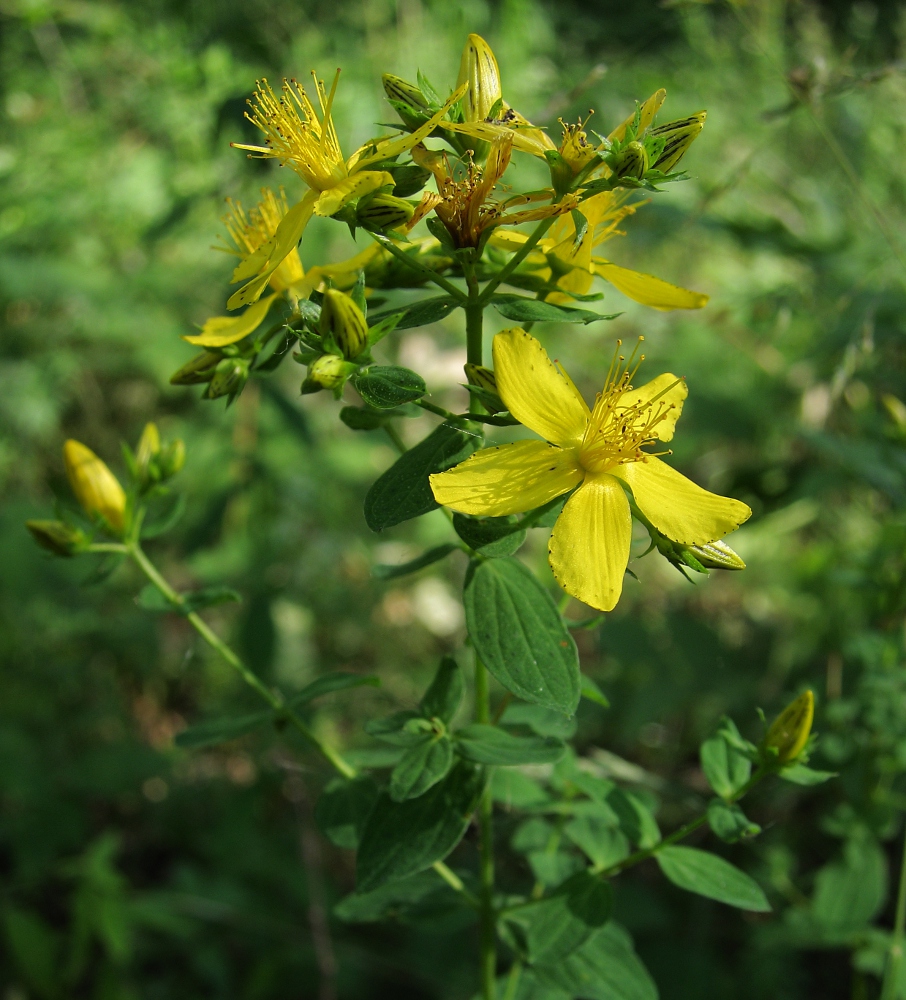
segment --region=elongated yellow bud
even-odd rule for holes
[[[463,367],[469,384],[470,384],[491,392],[498,393],[496,377],[493,371],[483,366],[468,363]]]
[[[701,565],[708,569],[737,570],[744,570],[747,566],[742,559],[731,547],[721,540],[717,540],[710,543],[690,546],[690,550]]]
[[[368,337],[368,326],[364,315],[359,307],[350,296],[330,288],[324,293],[319,323],[319,332],[326,338],[331,338],[347,360],[357,357],[366,348]]]
[[[87,539],[83,532],[61,521],[49,520],[28,520],[26,526],[36,542],[44,548],[59,556],[70,557],[76,554],[83,546]]]
[[[464,115],[466,122],[484,121],[493,106],[502,96],[499,68],[495,57],[488,43],[478,34],[470,34],[462,53],[460,69],[456,88],[467,82],[468,88],[462,100]]]
[[[360,224],[367,229],[376,230],[383,230],[394,229],[410,221],[415,211],[415,206],[404,199],[386,194],[378,194],[371,198],[361,200],[356,209],[356,217]]]
[[[651,166],[667,174],[674,169],[702,130],[707,116],[704,110],[686,118],[666,123],[649,129],[647,136],[665,139],[665,145]]]
[[[161,449],[160,435],[157,426],[150,422],[146,424],[136,449],[136,462],[140,476],[146,477],[153,459],[157,457]]]
[[[776,750],[776,761],[781,764],[786,764],[795,760],[805,748],[812,726],[814,714],[814,698],[811,690],[807,690],[784,709],[772,724],[767,732],[764,743],[765,748]]]
[[[80,442],[70,439],[65,442],[63,451],[66,470],[73,492],[87,514],[101,516],[114,531],[122,533],[125,525],[126,495],[120,483],[102,460],[92,451]]]

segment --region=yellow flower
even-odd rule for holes
[[[65,467],[70,484],[79,503],[88,514],[101,516],[115,532],[122,533],[125,527],[126,495],[120,483],[102,460],[92,451],[80,442],[70,439],[65,442],[63,451]]]
[[[577,229],[572,215],[559,218],[538,245],[538,249],[527,257],[526,266],[535,268],[542,278],[555,281],[565,294],[553,293],[547,297],[551,302],[568,301],[570,292],[582,295],[590,291],[595,274],[607,281],[632,300],[659,310],[702,308],[708,301],[708,296],[670,283],[654,276],[619,266],[606,259],[594,255],[594,250],[612,237],[623,234],[618,227],[623,220],[635,213],[639,205],[625,204],[632,193],[624,189],[599,193],[580,203],[577,210],[585,217],[587,227],[581,240],[577,240]],[[528,239],[522,232],[498,231],[492,238],[492,243],[502,249],[515,251]]]
[[[662,535],[685,545],[703,545],[725,536],[749,517],[752,511],[743,503],[707,492],[679,473],[645,448],[672,439],[687,391],[684,381],[665,373],[637,389],[630,384],[637,370],[615,356],[603,388],[591,410],[563,369],[550,360],[540,343],[520,328],[499,332],[492,343],[498,392],[512,415],[546,440],[529,440],[483,449],[449,471],[430,476],[436,501],[459,512],[481,516],[502,516],[530,510],[574,489],[555,525],[549,544],[549,560],[556,580],[566,592],[597,609],[609,612],[619,600],[630,551],[631,517],[626,491],[630,490],[639,509]]]
[[[259,80],[248,117],[266,136],[266,146],[233,144],[261,158],[275,158],[295,171],[308,185],[310,191],[286,213],[273,236],[239,265],[233,273],[232,282],[247,281],[228,301],[228,308],[234,309],[257,300],[273,273],[299,241],[312,214],[331,217],[346,204],[381,188],[394,186],[393,178],[387,171],[374,168],[404,153],[430,134],[451,107],[465,92],[467,85],[460,87],[435,115],[411,134],[370,140],[347,159],[343,157],[332,115],[332,111],[339,75],[339,71],[328,94],[321,80],[314,79],[320,112],[297,81],[284,80],[281,98],[276,95],[266,80]]]
[[[296,247],[292,246],[288,253],[269,276],[268,281],[274,293],[252,304],[239,316],[214,316],[206,321],[200,334],[182,337],[189,343],[209,347],[221,347],[237,342],[255,331],[265,319],[278,293],[291,289],[304,279],[304,271]],[[289,211],[284,189],[281,187],[278,195],[268,188],[261,188],[262,199],[247,214],[240,202],[228,199],[229,212],[222,219],[232,243],[214,248],[238,257],[244,263],[273,237]]]

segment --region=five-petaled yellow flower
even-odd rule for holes
[[[343,157],[333,120],[332,112],[339,75],[339,71],[329,93],[316,77],[315,84],[320,113],[298,82],[285,80],[279,98],[265,80],[259,80],[248,117],[266,136],[267,146],[233,144],[263,158],[275,158],[295,171],[309,187],[309,191],[284,216],[273,236],[239,264],[232,277],[233,282],[247,282],[227,301],[228,308],[235,309],[257,300],[274,272],[299,241],[312,215],[332,216],[348,203],[382,188],[395,186],[392,175],[385,170],[375,168],[398,157],[430,134],[452,106],[466,92],[467,84],[460,86],[437,113],[411,134],[373,139],[360,148],[347,159]]]
[[[430,477],[436,501],[457,511],[477,516],[501,516],[530,510],[574,489],[555,525],[549,542],[549,560],[555,577],[563,590],[594,608],[609,612],[618,602],[630,553],[631,517],[627,488],[641,512],[661,534],[684,545],[701,545],[724,537],[752,514],[743,502],[708,493],[645,449],[672,439],[687,391],[684,381],[666,373],[637,389],[632,386],[635,370],[616,357],[591,410],[564,370],[549,358],[540,343],[519,327],[498,333],[493,342],[494,367],[499,395],[515,418],[546,440],[526,440],[484,449],[450,470]]]

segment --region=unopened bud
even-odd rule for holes
[[[125,526],[126,496],[122,486],[104,462],[92,451],[80,442],[70,439],[65,442],[63,452],[67,475],[75,496],[88,515],[100,515],[115,532],[122,533]]]
[[[721,540],[717,540],[706,544],[690,546],[690,550],[701,565],[708,569],[735,570],[744,570],[747,566],[742,559],[731,547]]]
[[[704,127],[706,112],[702,111],[686,118],[666,123],[649,129],[647,137],[664,139],[664,146],[651,166],[667,174],[675,168]]]
[[[463,367],[469,384],[476,386],[491,392],[498,393],[496,377],[493,371],[483,366],[468,363]]]
[[[85,534],[80,530],[60,521],[50,520],[28,520],[26,526],[36,542],[44,548],[59,556],[70,557],[74,555],[84,547],[87,541]]]
[[[157,462],[161,477],[164,481],[174,476],[184,467],[186,452],[184,442],[180,439],[175,439],[161,450]]]
[[[368,337],[368,326],[364,315],[359,307],[350,296],[333,289],[329,289],[324,293],[319,322],[319,332],[328,341],[332,340],[344,357],[349,361],[361,354],[367,345]]]
[[[227,357],[220,360],[216,367],[203,398],[214,399],[228,395],[235,396],[241,392],[248,378],[249,370],[248,361],[240,358]]]
[[[170,378],[170,383],[174,385],[185,385],[202,384],[210,381],[222,356],[214,352],[204,351],[193,358],[174,373]]]
[[[356,212],[357,220],[361,226],[370,230],[388,230],[397,228],[410,221],[415,211],[415,206],[405,199],[386,194],[378,194],[371,198],[364,199],[357,205]]]
[[[499,68],[495,56],[486,41],[477,34],[470,34],[468,38],[462,54],[459,74],[456,86],[468,83],[468,88],[462,99],[465,122],[484,121],[492,108],[502,97]]]
[[[357,366],[337,355],[326,354],[313,361],[308,367],[308,374],[301,387],[301,394],[310,394],[326,389],[332,390],[338,395],[350,375],[356,370]]]
[[[385,73],[382,77],[382,83],[388,99],[395,102],[408,104],[412,108],[418,111],[428,109],[429,103],[419,87],[393,74]]]
[[[160,436],[155,423],[148,422],[145,426],[136,450],[136,466],[139,480],[144,484],[157,478],[157,470],[155,461],[161,450]]]
[[[770,759],[781,764],[787,764],[796,760],[804,749],[811,731],[814,714],[814,698],[811,690],[807,690],[783,710],[770,727],[764,739],[764,749],[771,751]]]
[[[641,179],[649,168],[649,159],[645,147],[639,141],[631,141],[619,153],[615,154],[612,166],[615,175],[619,178],[629,177]]]

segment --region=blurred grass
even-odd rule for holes
[[[726,850],[770,887],[777,912],[762,924],[673,891],[644,868],[618,886],[618,909],[668,1000],[698,996],[843,998],[873,996],[878,949],[864,929],[845,933],[811,900],[816,873],[847,845],[881,841],[891,853],[904,803],[906,687],[903,670],[905,434],[883,397],[904,398],[903,149],[903,12],[900,4],[679,4],[422,2],[189,4],[3,3],[0,7],[0,671],[0,950],[0,983],[8,1000],[30,997],[317,997],[319,973],[310,920],[352,887],[350,857],[324,844],[313,860],[311,806],[323,776],[264,736],[188,755],[171,745],[184,723],[249,706],[225,668],[197,647],[181,621],[150,618],[132,602],[140,584],[128,571],[90,587],[85,566],[42,558],[21,525],[67,499],[59,451],[64,438],[79,437],[115,464],[120,440],[134,441],[149,418],[188,442],[187,515],[154,552],[180,583],[231,583],[245,602],[209,616],[262,674],[291,689],[332,668],[378,673],[383,688],[326,704],[314,724],[348,744],[365,745],[360,725],[371,713],[411,701],[439,653],[459,645],[459,564],[386,585],[370,581],[370,564],[415,554],[443,532],[437,514],[375,538],[360,517],[364,489],[393,458],[389,444],[339,426],[332,399],[297,398],[298,368],[248,390],[231,411],[166,382],[189,352],[177,337],[222,308],[230,268],[210,247],[226,194],[252,201],[260,184],[294,180],[227,147],[247,133],[241,114],[255,77],[343,69],[339,115],[350,150],[388,116],[377,81],[382,70],[452,81],[466,32],[483,32],[499,55],[508,99],[530,117],[574,119],[594,106],[600,132],[662,84],[670,117],[708,108],[708,125],[687,161],[693,180],[653,199],[604,252],[616,261],[711,294],[707,310],[689,315],[651,313],[608,291],[603,309],[625,313],[610,326],[540,332],[590,395],[615,337],[645,336],[650,364],[687,376],[691,393],[675,445],[677,464],[705,486],[746,499],[756,517],[733,538],[749,570],[689,586],[668,566],[644,559],[622,605],[599,632],[579,633],[585,667],[609,693],[614,709],[582,711],[580,745],[608,748],[667,779],[661,820],[668,828],[703,790],[695,748],[726,711],[757,737],[756,704],[771,714],[806,683],[819,695],[820,765],[843,773],[822,790],[765,793],[752,812],[768,831],[752,845]],[[468,997],[473,983],[465,955],[472,931],[425,922],[381,929],[331,924],[341,997]],[[438,393],[457,399],[462,334],[455,318],[434,330],[406,333],[384,353],[421,370]],[[354,252],[347,233],[324,222],[305,239],[305,265]],[[867,899],[867,919],[891,924],[885,884]],[[822,127],[840,145],[849,173],[822,135]],[[412,421],[405,431],[415,440],[431,423]],[[504,879],[525,874],[509,861]]]

